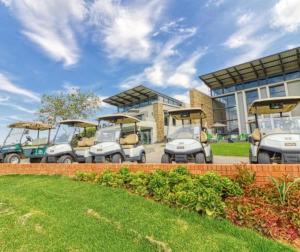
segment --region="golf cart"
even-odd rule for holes
[[[12,163],[16,164],[21,162],[21,159],[29,158],[31,163],[37,163],[42,162],[46,151],[50,143],[50,132],[53,127],[50,125],[39,122],[17,122],[8,126],[10,130],[0,150],[0,162],[8,163]],[[43,132],[45,135],[42,136]]]
[[[169,120],[168,132],[167,139],[167,143],[163,154],[161,160],[162,163],[171,163],[174,161],[177,163],[185,163],[189,162],[202,163],[213,163],[213,157],[211,149],[208,143],[207,135],[203,126],[203,120],[206,116],[205,112],[200,108],[185,108],[181,109],[172,110],[168,112],[171,118],[175,119],[175,125],[173,124],[173,120]]]
[[[71,163],[75,162],[84,163],[86,158],[89,154],[89,148],[95,143],[95,139],[94,135],[96,131],[97,125],[96,123],[80,120],[65,120],[60,122],[54,139],[54,145],[48,148],[46,154],[45,161],[48,163]],[[87,129],[94,128],[94,131],[92,132],[92,136],[88,136],[90,131]]]
[[[273,98],[257,100],[252,103],[249,109],[249,113],[255,115],[255,127],[249,139],[250,143],[251,143],[249,155],[250,163],[268,164],[271,163],[300,163],[300,118],[292,117],[282,113],[287,113],[293,110],[300,102],[300,97],[280,97],[278,98]],[[258,119],[258,115],[264,115],[263,118]],[[271,116],[278,113],[279,117]]]
[[[90,148],[90,154],[91,156],[87,158],[86,162],[93,163],[91,162],[100,163],[109,162],[116,163],[120,163],[126,161],[136,161],[139,163],[146,163],[146,155],[145,150],[142,144],[141,145],[139,130],[137,124],[140,120],[132,116],[127,115],[123,114],[114,114],[103,116],[98,118],[99,124],[98,129],[96,135],[96,144]],[[104,127],[104,122],[109,123],[111,126]]]

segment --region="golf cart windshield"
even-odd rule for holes
[[[190,124],[188,125],[183,125],[173,126],[169,126],[168,133],[168,138],[169,140],[182,139],[199,139],[201,130],[199,124]]]
[[[24,129],[18,128],[12,128],[10,132],[4,143],[4,145],[11,145],[20,144],[21,142],[22,137],[24,133]]]
[[[54,142],[54,144],[67,144],[71,142],[74,135],[80,133],[80,129],[76,127],[71,126],[66,124],[60,124],[59,128],[56,135]]]
[[[264,134],[285,133],[300,133],[300,117],[276,117],[274,118],[271,117],[267,118],[259,119],[258,122],[259,127],[260,131]]]
[[[107,142],[116,142],[120,137],[120,129],[116,128],[106,127],[108,128],[101,128],[97,131],[96,136],[96,140],[98,143]]]

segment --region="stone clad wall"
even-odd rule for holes
[[[161,103],[154,103],[153,106],[153,116],[155,120],[156,124],[156,130],[157,138],[157,142],[163,142],[164,140],[164,115],[163,104]]]
[[[213,111],[212,98],[209,96],[196,89],[191,89],[190,92],[190,101],[191,107],[200,107],[203,109],[207,116],[206,123],[207,121],[207,127],[210,128],[213,124]]]

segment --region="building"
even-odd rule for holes
[[[102,100],[107,103],[116,107],[119,113],[125,113],[133,115],[141,120],[140,126],[141,128],[141,138],[143,143],[146,144],[164,141],[166,135],[168,122],[169,118],[166,112],[171,109],[175,109],[184,106],[184,103],[178,100],[166,95],[141,85],[133,88],[112,96]]]
[[[220,70],[200,76],[200,79],[211,89],[211,95],[209,96],[202,93],[197,90],[191,90],[190,94],[191,100],[191,106],[205,106],[208,115],[209,127],[214,123],[220,123],[225,125],[222,133],[234,134],[251,133],[251,127],[249,122],[253,120],[253,116],[248,114],[248,107],[254,100],[262,98],[292,96],[300,96],[300,47],[289,50],[241,64]],[[289,114],[295,116],[300,116],[300,110],[299,108]]]

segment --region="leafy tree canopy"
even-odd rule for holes
[[[54,124],[62,120],[73,119],[85,119],[90,117],[96,113],[100,108],[101,100],[98,96],[91,92],[84,92],[79,89],[75,89],[70,92],[61,92],[51,95],[43,95],[40,108],[38,112],[41,121],[49,123]]]

